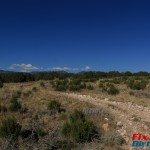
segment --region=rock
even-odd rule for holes
[[[123,125],[121,121],[120,121],[118,122],[117,123],[118,128],[119,127],[123,127]]]
[[[108,101],[109,101],[109,98],[106,98],[103,100]]]
[[[108,122],[110,120],[107,118],[105,118],[105,121]]]

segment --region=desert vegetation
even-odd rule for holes
[[[146,87],[148,83],[148,81],[147,81],[143,79],[143,80],[130,79],[126,81],[127,85],[130,89],[137,90],[144,90]]]
[[[142,72],[132,73],[128,71],[126,72],[111,71],[109,72],[91,72],[93,71],[87,72],[82,72],[74,74],[75,73],[70,73],[61,71],[58,71],[54,72],[46,72],[28,73],[23,73],[9,72],[5,72],[0,74],[0,81],[2,81],[5,83],[9,83],[14,82],[12,83],[23,82],[35,81],[44,80],[52,80],[57,79],[64,80],[68,78],[82,80],[80,81],[89,82],[94,82],[100,79],[112,79],[113,77],[113,80],[110,80],[114,83],[118,83],[124,80],[129,77],[134,77],[139,78],[144,77],[147,79],[149,79],[150,74],[147,72]]]
[[[8,118],[4,120],[2,120],[0,127],[0,137],[12,140],[14,141],[15,139],[16,141],[19,136],[21,131],[21,126],[17,121],[15,118]]]
[[[69,139],[71,139],[76,142],[83,143],[90,142],[95,138],[100,138],[101,134],[96,130],[96,128],[93,123],[89,121],[81,111],[75,110],[70,116],[68,120],[63,126],[62,130],[62,134]]]
[[[63,72],[53,72],[49,73],[45,73],[35,73],[31,74],[27,73],[4,73],[0,74],[0,77],[2,85],[0,89],[0,149],[4,150],[9,148],[12,149],[56,149],[102,149],[126,149],[130,141],[130,134],[133,129],[132,127],[136,126],[139,130],[143,130],[143,125],[149,132],[149,129],[147,125],[150,121],[144,113],[149,111],[150,106],[149,101],[149,80],[150,74],[142,72],[134,74],[129,72],[124,73],[114,72],[105,73],[103,72],[86,72],[75,74]],[[145,121],[141,120],[144,115]],[[128,108],[130,108],[131,114],[129,112]],[[132,126],[129,125],[132,121]]]
[[[103,89],[101,90],[104,92],[106,92],[111,95],[115,95],[119,94],[119,90],[118,89],[114,84],[110,83],[106,83],[105,85],[103,84],[104,85],[99,84],[99,87]]]

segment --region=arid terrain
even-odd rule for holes
[[[79,91],[73,90],[67,90],[63,91],[55,89],[54,83],[51,81],[40,80],[40,81],[27,82],[23,83],[4,83],[4,87],[0,89],[0,101],[1,107],[0,120],[2,121],[8,118],[15,118],[21,126],[22,134],[17,137],[17,140],[13,140],[7,135],[0,139],[0,149],[3,150],[9,149],[28,150],[37,150],[70,149],[97,150],[95,149],[114,150],[126,150],[131,149],[132,137],[132,133],[137,133],[150,134],[150,86],[149,81],[143,90],[134,90],[130,88],[124,83],[113,83],[119,92],[117,93],[110,93],[102,87],[102,83],[108,82],[110,81],[103,81],[87,82],[86,87]],[[81,111],[89,121],[93,123],[98,135],[89,140],[81,141],[82,137],[75,138],[67,133],[63,134],[62,130],[70,115],[76,110]],[[22,106],[17,109],[19,110],[12,109],[13,100],[13,98],[18,100],[13,106],[15,108],[18,102]],[[54,105],[49,104],[52,102],[59,102]],[[60,108],[57,110],[56,104]],[[2,132],[2,127],[0,127],[0,132]],[[29,134],[31,130],[32,134]]]

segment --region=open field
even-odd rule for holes
[[[131,139],[132,133],[137,132],[145,134],[150,134],[150,87],[149,81],[145,88],[141,90],[134,90],[130,88],[124,83],[117,83],[113,84],[118,90],[119,92],[110,94],[107,90],[103,90],[99,83],[102,83],[108,85],[104,82],[111,82],[108,80],[102,80],[91,82],[86,82],[86,88],[79,90],[72,90],[72,88],[63,91],[55,89],[55,84],[51,81],[37,81],[21,83],[4,83],[4,86],[0,90],[0,100],[1,108],[0,119],[1,121],[11,117],[16,119],[18,123],[22,126],[22,130],[27,131],[31,131],[35,134],[30,135],[23,139],[22,136],[18,136],[18,139],[12,142],[11,138],[0,138],[0,149],[4,150],[7,149],[17,149],[22,150],[37,149],[41,150],[58,149],[106,149],[110,150],[110,147],[112,150],[131,149]],[[71,137],[71,135],[68,137],[62,134],[62,130],[64,125],[67,121],[69,117],[76,109],[81,111],[85,115],[88,120],[94,124],[96,130],[98,135],[101,135],[97,138],[93,138],[89,141],[80,142]],[[18,102],[21,104],[21,108],[15,111],[10,110],[11,101],[13,97],[17,98]],[[49,109],[49,103],[53,101],[57,101],[61,105],[61,109],[53,111]],[[71,82],[69,85],[73,87]],[[92,87],[87,87],[90,85]]]

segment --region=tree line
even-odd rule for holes
[[[38,72],[30,73],[12,72],[4,72],[0,73],[0,81],[4,83],[8,83],[13,82],[13,83],[22,82],[36,81],[41,80],[48,80],[61,79],[63,80],[68,78],[75,79],[84,80],[86,82],[90,81],[93,82],[99,79],[105,78],[120,77],[124,77],[135,76],[139,77],[141,76],[145,76],[149,78],[150,77],[150,73],[146,72],[140,72],[134,73],[127,71],[128,72],[123,72],[113,71],[109,72],[91,71],[87,72],[71,73],[66,72],[62,71],[52,71],[50,72]]]

